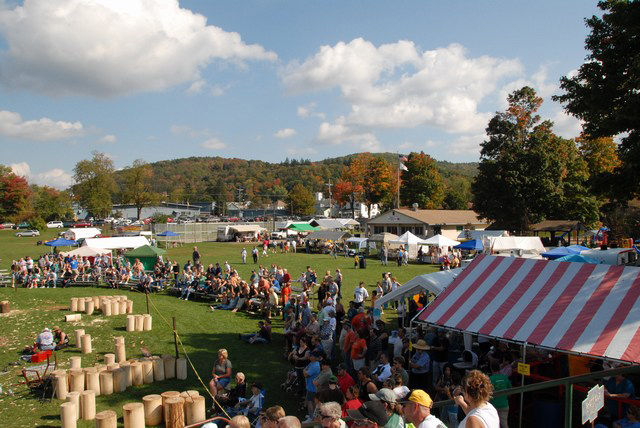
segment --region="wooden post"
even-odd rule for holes
[[[176,359],[179,358],[178,344],[177,341],[177,327],[176,318],[174,317],[172,317],[173,323],[173,333],[174,337],[175,353],[175,357]]]
[[[124,315],[122,314],[126,314],[127,308],[127,304],[125,299],[119,301],[119,314]]]
[[[77,312],[78,310],[78,298],[71,298],[70,311],[73,312]]]
[[[149,384],[153,383],[154,379],[153,366],[153,361],[151,360],[146,359],[141,362],[142,363],[143,379],[144,384]]]
[[[92,353],[92,340],[91,335],[87,334],[84,334],[81,338],[81,343],[82,347],[81,348],[83,354],[88,354]]]
[[[163,355],[162,359],[164,367],[164,371],[165,379],[171,379],[175,378],[176,372],[176,360],[173,356],[167,355]]]
[[[85,375],[83,370],[79,369],[74,369],[69,371],[70,383],[69,381],[70,387],[70,392],[80,392],[84,391],[84,381]]]
[[[193,396],[186,398],[185,403],[185,409],[186,423],[189,425],[197,423],[206,420],[206,414],[205,397],[199,396]]]
[[[126,331],[128,332],[135,331],[135,316],[133,315],[127,315]]]
[[[112,314],[112,308],[111,301],[106,299],[105,299],[102,304],[102,311],[104,316],[111,316]]]
[[[125,369],[119,367],[119,368],[112,370],[114,388],[114,392],[124,392],[127,387],[127,379]]]
[[[126,313],[128,314],[132,314],[133,308],[133,301],[131,300],[127,300],[126,302],[127,306]]]
[[[112,315],[119,315],[120,313],[119,308],[120,310],[120,306],[118,301],[116,300],[112,300],[111,305],[111,311]]]
[[[143,331],[144,329],[144,319],[143,315],[135,315],[135,330],[138,331]]]
[[[176,361],[176,378],[180,380],[184,380],[187,379],[187,360],[184,358],[178,358]]]
[[[95,421],[96,419],[96,428],[117,428],[117,415],[115,411],[110,410],[106,410],[96,414]]]
[[[85,299],[83,298],[78,298],[77,301],[77,311],[80,312],[84,312],[85,310]]]
[[[81,395],[81,418],[84,420],[91,420],[95,419],[96,410],[95,397],[95,393],[91,390],[86,390]]]
[[[115,362],[115,354],[109,353],[104,355],[104,364],[108,366],[108,365],[116,363]]]
[[[108,371],[102,371],[99,375],[100,381],[101,395],[109,395],[113,393],[113,376],[112,372],[107,370]]]
[[[118,346],[116,345],[120,344],[124,345],[125,343],[124,337],[122,336],[118,336],[114,337],[114,346]]]
[[[143,317],[143,330],[146,331],[151,331],[152,329],[152,316],[148,314],[145,314]]]
[[[188,398],[192,398],[200,395],[198,391],[194,390],[189,390],[181,392],[180,396],[186,399]]]
[[[124,362],[120,363],[120,368],[124,370],[126,382],[126,387],[128,387],[132,386],[132,377],[131,366],[130,362],[126,361],[122,361]]]
[[[177,391],[166,391],[161,394],[162,399],[163,411],[163,418],[166,423],[167,419],[168,413],[168,408],[167,401],[171,398],[179,397],[180,393]]]
[[[76,405],[72,402],[65,402],[60,405],[60,411],[62,426],[64,428],[77,428],[77,420],[76,413],[77,415]]]
[[[116,361],[119,363],[126,361],[126,354],[125,345],[122,343],[117,343],[115,347]]]
[[[79,356],[73,356],[71,357],[70,358],[70,369],[80,369],[81,367],[81,357]]]
[[[55,384],[56,398],[62,400],[66,400],[68,392],[68,386],[67,375],[66,371],[61,370],[53,372]]]
[[[100,396],[100,379],[98,369],[94,367],[90,367],[85,371],[86,389],[87,391],[90,390],[94,392],[94,396]]]
[[[67,395],[67,402],[74,403],[76,412],[75,416],[76,420],[80,418],[81,410],[80,405],[81,407],[80,398],[80,392],[75,391],[71,392]]]
[[[162,396],[155,394],[143,396],[143,401],[145,417],[145,424],[149,426],[153,426],[160,425],[163,419],[163,415]]]
[[[158,358],[154,358],[152,361],[153,365],[153,376],[155,381],[163,381],[165,378],[164,366],[164,362],[162,359]]]
[[[184,402],[184,398],[177,396],[177,397],[173,397],[166,400],[165,405],[166,409],[165,414],[165,428],[185,428]]]
[[[134,402],[136,403],[128,403],[123,406],[123,410],[124,428],[145,428],[145,418],[144,407],[142,403]]]
[[[8,301],[3,301],[1,302],[0,303],[0,313],[9,313],[10,311],[10,302]]]
[[[92,298],[91,300],[87,300],[85,303],[85,311],[86,315],[92,315],[94,311],[94,303]]]
[[[144,380],[143,375],[142,364],[139,362],[134,362],[130,364],[130,365],[132,373],[132,383],[134,386],[138,386],[143,384]]]
[[[77,348],[81,348],[81,337],[85,334],[85,330],[83,329],[77,329],[73,332],[75,333],[76,345]]]

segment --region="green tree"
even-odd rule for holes
[[[310,215],[314,213],[315,209],[315,201],[312,193],[300,183],[296,183],[288,193],[287,202],[290,211],[292,215]]]
[[[113,196],[116,190],[116,185],[114,179],[114,167],[112,159],[104,153],[94,151],[92,159],[88,160],[83,160],[77,163],[74,169],[74,178],[76,183],[72,187],[73,195],[84,208],[96,217],[106,217],[111,213],[113,202]]]
[[[55,189],[48,186],[42,186],[32,185],[33,199],[33,211],[45,221],[68,219],[73,217],[72,200],[68,192]]]
[[[0,165],[0,221],[12,221],[17,222],[22,220],[28,216],[31,206],[31,190],[26,179],[13,173],[11,169],[3,165]]]
[[[640,193],[640,182],[637,178],[637,173],[640,168],[640,122],[637,115],[640,109],[640,1],[617,0],[599,1],[598,6],[604,12],[602,17],[594,16],[585,20],[590,32],[585,41],[585,46],[589,53],[584,64],[580,68],[575,76],[561,78],[561,89],[565,92],[553,99],[564,103],[567,112],[583,120],[585,132],[593,138],[621,136],[619,152],[622,165],[615,171],[616,179],[610,187],[610,197],[626,201]]]
[[[423,152],[418,153],[414,152],[409,154],[406,162],[404,163],[407,169],[401,173],[401,177],[400,196],[401,204],[405,206],[410,206],[416,202],[421,209],[435,209],[440,207],[444,198],[443,180],[437,168],[435,160]]]
[[[124,169],[122,173],[123,181],[123,186],[121,190],[121,198],[123,202],[132,204],[136,207],[137,213],[137,219],[140,219],[141,213],[143,208],[154,204],[160,202],[161,196],[157,193],[153,192],[152,188],[153,176],[153,169],[144,161],[139,159],[134,161],[132,165]]]
[[[531,224],[546,219],[568,219],[592,223],[597,220],[599,205],[595,197],[590,195],[586,185],[589,176],[585,162],[580,156],[574,141],[560,138],[553,133],[551,121],[542,121],[536,113],[543,101],[531,87],[525,87],[507,96],[509,105],[506,111],[498,113],[491,119],[486,130],[488,138],[482,145],[479,172],[472,185],[474,209],[484,218],[497,222],[500,226],[514,231],[526,232]]]
[[[468,204],[472,201],[471,185],[471,181],[465,177],[459,176],[452,176],[447,182],[445,186],[443,205],[444,209],[459,210],[463,210],[468,209]]]

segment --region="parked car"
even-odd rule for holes
[[[71,227],[77,228],[92,227],[92,222],[88,221],[79,221],[72,225],[74,226]]]
[[[4,223],[2,223],[3,228],[6,229],[10,229],[14,227],[15,225],[14,223],[6,222]]]
[[[47,226],[47,228],[63,228],[63,222],[61,221],[51,221],[46,224]]]
[[[37,230],[24,230],[17,232],[15,235],[18,237],[28,237],[39,236],[40,234],[41,233]]]
[[[28,229],[32,226],[27,222],[22,222],[18,224],[13,226],[14,229]]]

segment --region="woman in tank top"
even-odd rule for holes
[[[465,412],[466,416],[458,426],[460,428],[500,428],[499,416],[495,408],[489,403],[493,390],[492,385],[488,376],[478,370],[472,370],[463,378],[462,386],[454,391],[454,400]]]

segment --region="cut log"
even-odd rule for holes
[[[77,311],[80,312],[84,312],[85,310],[85,304],[86,302],[84,298],[78,298],[77,303]]]
[[[1,301],[0,304],[0,313],[9,313],[10,311],[10,302],[8,301]]]
[[[80,369],[81,367],[81,357],[79,356],[74,356],[70,357],[70,368],[73,369]]]
[[[80,321],[81,319],[81,314],[71,314],[69,315],[65,315],[65,322],[71,322]]]
[[[145,428],[145,420],[144,407],[142,403],[134,402],[136,403],[128,403],[123,406],[123,410],[124,428]]]
[[[180,380],[184,380],[187,379],[187,360],[184,358],[178,358],[176,361],[176,378]]]
[[[68,384],[67,375],[66,371],[60,370],[53,372],[55,388],[56,396],[59,400],[66,400],[68,393]]]
[[[108,371],[101,371],[99,377],[100,377],[100,381],[101,395],[109,395],[113,393],[113,376],[112,372],[107,370]]]
[[[92,353],[92,342],[91,335],[87,334],[84,334],[81,338],[81,350],[83,354],[88,354]]]
[[[206,420],[206,412],[205,397],[199,396],[193,396],[185,399],[185,408],[186,424],[188,425],[195,424],[202,421]]]
[[[96,428],[117,428],[117,412],[110,410],[106,410],[96,414],[95,418],[96,422]]]
[[[152,329],[152,317],[150,314],[147,314],[143,315],[143,330],[146,331],[151,331]]]
[[[112,307],[111,306],[111,311],[112,315],[119,315],[120,313],[120,306],[118,301],[117,300],[113,300],[111,303]]]
[[[176,391],[166,391],[161,394],[160,394],[162,398],[163,412],[163,418],[166,423],[167,417],[167,410],[168,412],[167,400],[180,396],[180,392]]]
[[[125,369],[120,367],[112,371],[114,388],[114,392],[124,392],[127,387],[127,378],[126,374]]]
[[[142,365],[143,375],[143,381],[145,384],[149,384],[153,383],[154,379],[153,365],[153,361],[148,359],[144,359],[146,360],[141,361]]]
[[[69,384],[70,388],[69,389],[70,392],[80,392],[84,391],[85,381],[85,375],[83,370],[79,369],[74,369],[69,371]]]
[[[125,341],[124,336],[117,336],[115,337],[114,338],[114,346],[117,346],[119,344],[125,345]]]
[[[76,414],[77,416],[76,404],[72,402],[65,402],[60,405],[60,417],[61,415],[62,428],[77,428],[77,419]]]
[[[88,315],[92,315],[94,311],[94,304],[93,300],[88,300],[85,304],[85,314]]]
[[[75,331],[74,329],[75,337],[75,344],[77,348],[81,348],[81,337],[85,334],[85,330],[83,329],[76,329]]]
[[[133,315],[127,315],[126,330],[128,332],[135,331],[135,316]]]
[[[132,385],[132,377],[131,366],[129,362],[127,361],[122,361],[124,362],[120,363],[120,368],[124,370],[127,387],[133,386]]]
[[[200,395],[198,391],[194,390],[189,390],[181,392],[180,396],[186,399],[189,398],[195,397]]]
[[[75,391],[71,392],[67,395],[67,402],[73,403],[75,405],[76,413],[76,419],[77,421],[80,417],[81,411],[80,394],[82,393]]]
[[[102,303],[101,307],[104,316],[111,316],[112,314],[112,308],[111,303],[110,301],[105,299]]]
[[[135,315],[135,330],[138,331],[143,331],[144,329],[144,316],[142,315]]]
[[[108,365],[113,364],[116,362],[115,359],[115,354],[109,353],[108,353],[104,355],[104,364]]]
[[[119,314],[126,314],[127,307],[126,300],[120,300],[119,303]]]
[[[78,298],[71,298],[70,309],[71,312],[77,312],[78,310]]]
[[[133,301],[131,300],[126,300],[127,309],[126,312],[128,314],[132,314],[133,310]]]
[[[163,355],[162,359],[163,359],[165,379],[171,379],[175,378],[176,374],[176,361],[175,357],[167,355]]]
[[[82,392],[80,400],[81,400],[81,419],[86,420],[94,420],[96,412],[95,393],[91,389],[86,391]]]
[[[160,425],[163,420],[163,416],[162,395],[154,394],[143,396],[143,400],[145,419],[145,424],[149,426],[153,426]]]
[[[126,361],[126,352],[124,343],[120,343],[116,344],[115,349],[116,361],[119,363]]]
[[[165,380],[164,367],[164,363],[162,359],[156,358],[152,360],[153,366],[153,376],[155,381],[161,381]]]
[[[94,396],[100,396],[100,382],[99,373],[98,368],[92,367],[85,370],[85,390],[89,391],[89,390],[94,392]]]
[[[165,428],[185,428],[184,402],[184,398],[178,396],[176,397],[168,398],[165,403]]]
[[[132,373],[132,385],[136,386],[140,386],[144,383],[142,363],[136,361],[130,364],[131,369]]]

